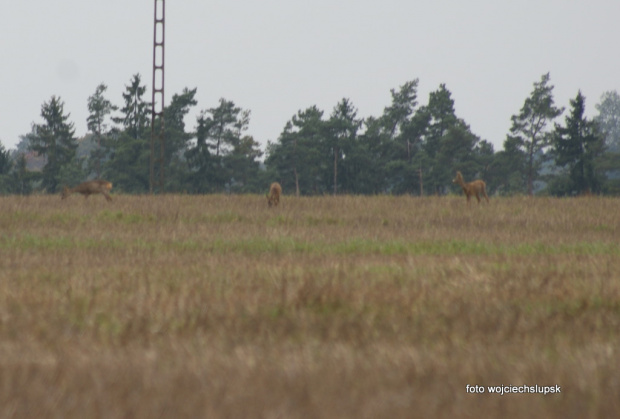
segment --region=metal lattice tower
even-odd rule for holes
[[[150,155],[150,192],[153,193],[156,186],[160,192],[164,192],[164,155],[165,149],[164,126],[164,67],[165,13],[165,0],[154,0],[154,27],[153,50],[152,104],[151,134]],[[156,182],[156,165],[159,173],[159,178]],[[159,159],[155,156],[159,147]]]

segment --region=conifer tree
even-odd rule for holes
[[[64,114],[64,103],[57,96],[52,96],[51,100],[42,105],[41,113],[44,123],[40,124],[33,124],[33,129],[31,134],[29,134],[29,150],[33,151],[46,158],[46,163],[42,170],[40,177],[42,182],[42,187],[49,193],[53,193],[58,191],[59,187],[61,169],[75,158],[77,146],[74,127],[73,123],[68,122],[69,114]]]
[[[570,101],[570,114],[566,116],[564,127],[556,124],[554,135],[554,146],[557,165],[568,167],[573,191],[577,193],[587,193],[597,191],[600,183],[596,174],[596,158],[603,153],[604,140],[595,122],[588,120],[585,116],[585,99],[580,90],[575,98]]]
[[[548,128],[551,122],[562,113],[564,109],[554,106],[553,91],[554,86],[550,85],[550,75],[547,73],[542,76],[540,81],[534,84],[534,88],[530,95],[525,101],[518,115],[511,116],[512,124],[510,131],[511,138],[526,155],[526,167],[527,191],[529,195],[533,195],[534,181],[538,176],[539,164],[537,160],[538,154],[550,145],[551,133]]]
[[[96,148],[91,155],[91,161],[94,161],[94,170],[97,178],[101,178],[101,163],[103,156],[103,152],[101,145],[103,137],[107,135],[108,127],[106,123],[106,119],[111,112],[118,108],[103,96],[108,87],[102,82],[96,89],[95,93],[88,98],[88,105],[89,115],[87,118],[87,128],[95,135]]]
[[[141,84],[141,75],[135,74],[123,93],[124,105],[120,110],[122,116],[112,118],[115,123],[121,124],[121,130],[114,129],[105,144],[110,159],[104,163],[104,177],[115,185],[115,189],[126,192],[142,193],[149,190],[150,135],[149,126],[149,102],[145,101],[143,97],[146,91],[146,86]]]

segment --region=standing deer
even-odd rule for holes
[[[61,196],[61,200],[66,198],[73,193],[79,193],[83,195],[87,198],[92,194],[102,194],[108,202],[112,200],[108,192],[112,189],[112,183],[104,180],[90,180],[82,183],[73,188],[64,187]]]
[[[266,194],[269,207],[273,206],[277,206],[279,204],[280,196],[282,192],[282,190],[281,185],[277,182],[273,182],[270,187],[269,194]]]
[[[480,197],[481,194],[486,200],[488,204],[489,199],[486,193],[486,183],[482,180],[478,179],[466,184],[460,171],[457,171],[455,179],[453,179],[453,183],[460,185],[464,192],[466,196],[468,205],[469,205],[471,196],[474,194],[479,204],[481,200]]]

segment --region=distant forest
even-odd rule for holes
[[[418,79],[410,81],[391,91],[391,102],[380,115],[361,118],[350,99],[344,98],[327,114],[316,106],[297,111],[285,125],[276,141],[268,143],[264,151],[248,132],[251,112],[224,98],[215,106],[200,112],[193,127],[186,127],[184,118],[197,105],[195,89],[185,89],[173,97],[155,126],[164,125],[165,148],[163,155],[164,183],[156,192],[197,194],[212,193],[265,193],[271,181],[280,181],[285,194],[308,195],[339,194],[380,194],[441,195],[459,191],[451,181],[458,169],[467,181],[479,178],[486,180],[488,193],[495,195],[528,194],[562,196],[590,194],[620,195],[620,95],[615,91],[605,92],[596,106],[598,114],[591,120],[585,117],[585,99],[580,90],[565,108],[554,103],[553,86],[548,72],[534,83],[520,110],[511,117],[512,123],[501,150],[495,151],[492,144],[479,138],[465,121],[455,115],[453,95],[443,83],[430,94],[426,104],[418,103]],[[144,194],[152,190],[150,183],[151,106],[145,98],[146,87],[137,73],[129,80],[119,107],[106,98],[106,84],[100,84],[88,99],[88,134],[78,139],[61,97],[53,96],[41,106],[40,123],[35,123],[13,151],[0,144],[0,194],[58,193],[64,184],[71,186],[88,179],[102,178],[112,182],[116,193]]]

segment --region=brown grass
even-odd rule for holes
[[[278,214],[268,211],[261,196],[117,196],[113,204],[102,209],[96,201],[78,200],[67,205],[53,196],[0,197],[0,418],[60,417],[145,418],[163,417],[324,418],[535,417],[558,418],[617,417],[620,412],[620,244],[619,200],[613,199],[497,198],[495,204],[462,212],[459,198],[353,197],[289,198]],[[466,394],[466,385],[561,385],[561,394]]]

